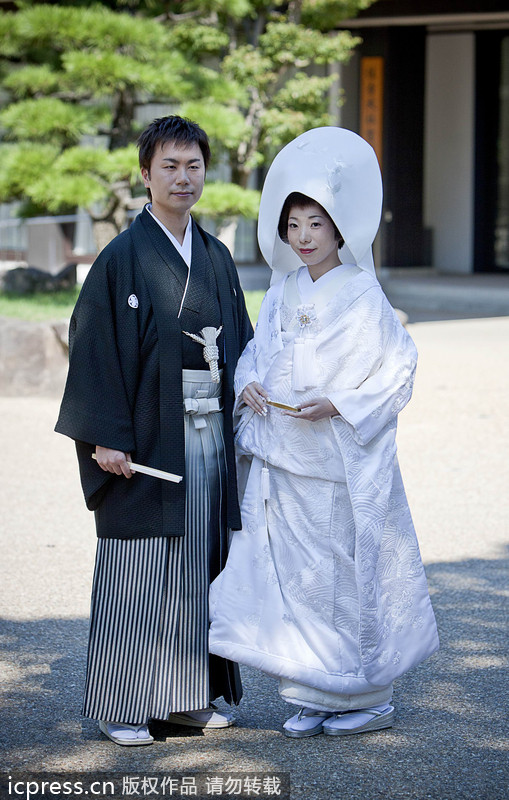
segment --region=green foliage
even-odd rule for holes
[[[272,60],[264,54],[263,50],[257,49],[249,44],[241,46],[224,58],[222,65],[222,71],[229,80],[237,83],[237,91],[245,103],[253,88],[266,88],[276,79],[276,74]]]
[[[227,33],[215,27],[195,23],[186,21],[182,21],[177,25],[171,27],[169,31],[172,43],[179,51],[189,56],[203,57],[205,54],[209,56],[213,55],[218,56],[228,47],[229,41]]]
[[[223,104],[212,102],[192,101],[183,103],[180,108],[181,113],[188,118],[198,120],[200,125],[206,130],[209,137],[214,143],[215,149],[223,146],[229,150],[236,149],[249,133],[245,118],[239,109]]]
[[[288,116],[293,112],[301,112],[307,114],[313,113],[317,115],[323,116],[324,110],[323,97],[334,81],[334,76],[321,77],[317,76],[309,76],[298,72],[293,78],[289,79],[276,95],[274,105],[276,110],[283,111]]]
[[[18,12],[8,12],[3,15],[1,33],[8,35],[8,41],[3,38],[0,54],[17,54],[21,51],[34,55],[41,55],[45,61],[51,53],[58,55],[74,48],[81,49],[95,48],[107,52],[121,51],[141,60],[149,60],[152,52],[163,50],[168,41],[166,29],[154,20],[137,17],[112,11],[98,4],[89,8],[82,8],[69,5],[36,4],[24,7]]]
[[[244,189],[234,184],[219,182],[215,182],[205,185],[202,196],[196,206],[197,213],[201,215],[224,219],[240,216],[250,219],[256,219],[260,200],[260,192],[252,189]]]
[[[271,108],[264,112],[263,119],[263,124],[267,131],[265,138],[266,147],[274,152],[278,149],[280,143],[290,141],[307,129],[307,116],[305,112],[294,111],[290,116],[286,111],[275,108]],[[326,113],[314,118],[313,128],[329,124],[330,118]]]
[[[43,176],[30,187],[30,195],[33,202],[40,206],[45,206],[50,213],[55,214],[64,211],[71,211],[76,205],[76,200],[78,196],[83,206],[87,207],[102,200],[107,191],[107,187],[102,184],[97,176],[86,174],[71,174],[59,174],[58,181],[54,181],[50,175]]]
[[[295,65],[300,68],[315,64],[327,64],[337,61],[344,61],[350,54],[351,49],[359,40],[353,40],[349,33],[343,32],[334,37],[325,36],[318,30],[311,29],[302,25],[280,22],[272,22],[267,25],[266,31],[260,38],[260,46],[266,58],[270,58],[274,65],[280,66],[289,65]]]
[[[35,99],[27,99],[10,105],[0,112],[0,124],[5,130],[5,137],[12,140],[37,142],[47,140],[50,136],[52,141],[63,146],[69,146],[78,142],[84,134],[93,134],[100,125],[108,120],[109,116],[108,110],[102,107],[94,107],[74,106],[54,97],[46,97]]]
[[[230,38],[229,46],[217,66],[218,75],[229,89],[227,95],[207,92],[182,106],[186,114],[202,122],[216,144],[227,151],[234,181],[246,188],[252,171],[272,158],[277,150],[297,135],[309,128],[333,123],[329,108],[329,91],[335,80],[328,67],[334,63],[347,61],[358,40],[345,30],[334,35],[324,34],[325,20],[310,27],[297,21],[298,13],[290,19],[288,5],[253,0],[251,7],[252,22],[230,20],[228,27]],[[356,0],[338,0],[335,20],[351,12]],[[199,23],[186,19],[186,36],[191,37],[191,31],[201,29],[204,23],[203,17]],[[326,7],[316,1],[310,7],[313,12]],[[297,11],[300,3],[296,0],[293,11]],[[302,12],[309,6],[304,2]]]
[[[76,205],[76,198],[80,197],[80,204],[86,207],[98,202],[106,202],[110,196],[112,184],[117,181],[129,181],[133,186],[136,181],[138,169],[138,161],[136,148],[132,146],[111,152],[92,148],[76,147],[67,149],[55,160],[54,168],[59,180],[54,180],[53,173],[46,173],[30,185],[30,195],[36,204],[45,205],[51,213],[57,213],[64,208],[71,208]]]
[[[200,17],[212,17],[216,15],[224,21],[226,19],[241,21],[246,17],[252,16],[254,3],[250,0],[189,0],[182,2],[177,1],[166,5],[171,6],[174,12],[182,11],[187,12],[196,11]],[[257,5],[263,5],[263,1]]]
[[[137,136],[136,108],[150,97],[171,104],[196,90],[186,57],[174,47],[168,27],[155,20],[112,11],[98,4],[89,8],[59,5],[35,4],[22,6],[18,12],[0,16],[0,53],[3,75],[2,88],[11,93],[11,101],[0,112],[0,125],[3,141],[0,145],[0,199],[21,199],[48,212],[57,213],[100,202],[113,213],[125,199],[116,194],[114,183],[123,180],[134,186],[138,169],[136,150],[132,144]],[[210,74],[200,71],[201,86],[211,86]],[[100,143],[96,149],[86,146],[87,137]]]
[[[61,76],[53,69],[48,64],[42,65],[27,65],[7,75],[3,82],[4,87],[12,92],[14,96],[21,99],[41,95],[48,95],[61,89]]]
[[[372,5],[375,0],[304,0],[302,10],[302,16],[301,20],[303,24],[312,28],[317,28],[324,32],[331,31],[340,24],[342,20],[355,17],[360,11],[365,9]]]
[[[347,32],[329,33],[338,22],[370,4],[371,0],[174,0],[111,0],[103,5],[69,0],[69,5],[22,1],[17,12],[0,13],[0,86],[9,99],[0,113],[0,200],[23,199],[53,213],[99,203],[113,211],[128,200],[118,189],[119,182],[134,190],[138,168],[134,143],[139,130],[138,107],[154,101],[197,121],[208,131],[217,160],[228,162],[234,184],[207,185],[197,212],[224,220],[240,214],[254,219],[260,197],[247,189],[252,172],[273,157],[277,149],[308,128],[331,123],[329,91],[333,81],[329,66],[347,60],[358,41]]]
[[[116,52],[101,52],[100,51],[71,52],[64,55],[62,61],[69,88],[81,92],[84,86],[92,97],[114,96],[125,91],[138,92],[149,92],[154,95],[168,95],[169,86],[173,97],[183,97],[187,91],[192,91],[193,85],[182,77],[186,69],[184,57],[177,53],[163,53],[156,64],[147,63],[128,55]]]
[[[28,186],[39,179],[40,175],[50,172],[59,152],[59,148],[53,145],[41,144],[34,146],[29,143],[18,145],[3,145],[1,149],[2,156],[0,162],[0,201],[17,200],[26,196]]]

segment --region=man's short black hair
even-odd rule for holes
[[[150,170],[152,159],[157,147],[171,141],[175,143],[177,147],[184,147],[194,144],[198,144],[201,150],[206,169],[210,160],[210,147],[207,135],[203,129],[196,123],[177,115],[171,115],[155,119],[141,134],[138,139],[139,159],[140,168]]]
[[[335,233],[335,237],[338,242],[338,249],[343,246],[344,240],[336,225],[328,213],[319,203],[308,196],[298,192],[292,192],[286,199],[283,205],[278,224],[278,234],[280,238],[284,243],[288,244],[288,221],[292,207],[297,206],[305,209],[314,205],[319,207],[323,213],[330,221],[334,228]]]

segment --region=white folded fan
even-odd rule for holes
[[[183,480],[182,476],[147,466],[128,461],[127,464],[133,471],[145,474],[168,481],[179,483]],[[97,460],[96,454],[92,453],[92,458]]]

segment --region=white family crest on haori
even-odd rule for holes
[[[128,305],[132,308],[138,308],[139,304],[138,297],[133,292],[128,298]]]

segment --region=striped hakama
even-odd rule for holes
[[[227,534],[222,498],[226,477],[223,434],[223,413],[214,409],[210,414],[207,405],[219,408],[220,400],[209,403],[206,398],[221,398],[221,384],[211,383],[209,370],[183,370],[184,398],[199,398],[187,403],[189,412],[184,414],[186,457],[186,536],[137,539],[99,539],[92,593],[91,616],[86,686],[82,714],[89,718],[140,724],[150,719],[167,719],[170,713],[205,708],[215,696],[209,666],[208,639],[208,594],[210,582],[219,572],[226,558]]]

